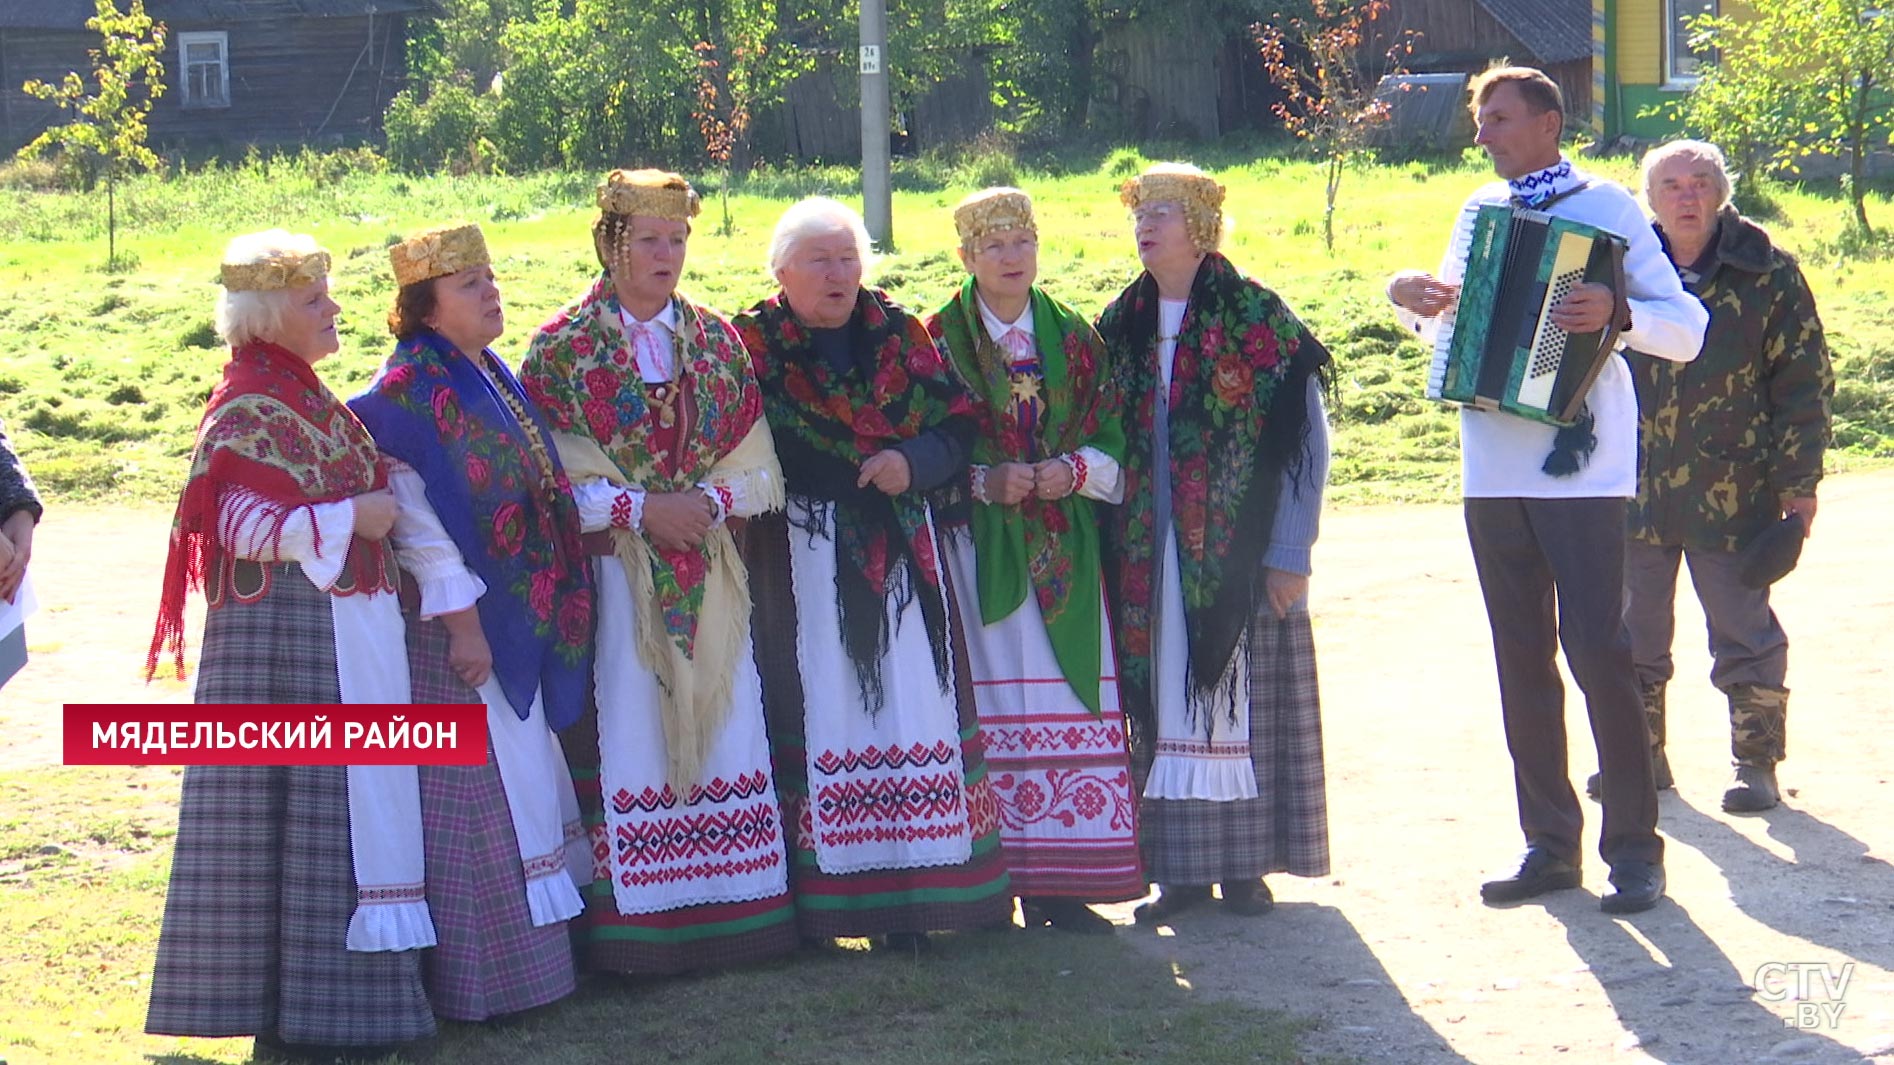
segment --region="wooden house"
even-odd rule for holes
[[[1741,7],[1741,0],[1592,0],[1599,58],[1594,70],[1596,91],[1593,108],[1593,126],[1601,140],[1627,136],[1651,140],[1681,132],[1680,124],[1668,115],[1666,106],[1693,89],[1704,57],[1690,49],[1687,21],[1697,15],[1729,13]]]
[[[166,88],[149,115],[150,140],[155,146],[211,149],[253,143],[345,143],[375,137],[389,100],[404,83],[408,19],[430,13],[429,0],[146,0],[146,12],[168,29],[164,59]],[[21,91],[27,80],[57,81],[68,71],[90,71],[89,50],[98,48],[98,35],[84,24],[96,13],[93,0],[0,0],[0,150],[9,154],[61,119],[58,109]]]
[[[1408,34],[1414,48],[1404,64],[1413,73],[1477,72],[1501,60],[1542,69],[1559,86],[1565,100],[1569,126],[1588,123],[1593,109],[1593,5],[1601,0],[1390,0],[1389,12],[1373,24],[1378,53]]]

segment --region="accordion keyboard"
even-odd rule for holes
[[[1532,344],[1532,353],[1517,393],[1519,403],[1538,409],[1550,408],[1553,392],[1566,351],[1570,334],[1553,324],[1549,312],[1583,281],[1591,250],[1591,241],[1575,234],[1559,234],[1553,266],[1547,281],[1544,301],[1538,309],[1538,324]]]
[[[1457,306],[1444,312],[1440,317],[1431,361],[1429,366],[1425,394],[1428,399],[1438,400],[1442,398],[1451,352]]]

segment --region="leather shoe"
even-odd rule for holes
[[[1258,916],[1270,912],[1275,906],[1273,894],[1261,878],[1223,883],[1222,903],[1225,910],[1239,916]]]
[[[1485,882],[1481,887],[1481,900],[1490,905],[1517,902],[1553,891],[1577,888],[1582,880],[1578,864],[1560,859],[1543,849],[1532,847],[1525,852],[1517,869],[1510,875]]]
[[[1606,913],[1625,914],[1645,911],[1654,907],[1665,894],[1666,884],[1665,872],[1661,864],[1634,860],[1626,860],[1613,864],[1608,878],[1615,890],[1601,899],[1600,908]]]
[[[1773,765],[1755,765],[1740,762],[1735,768],[1731,785],[1722,796],[1723,811],[1734,813],[1755,813],[1774,808],[1780,803],[1780,794]]]
[[[1028,929],[1048,926],[1056,930],[1085,934],[1112,934],[1116,929],[1110,921],[1094,912],[1083,901],[1067,898],[1022,898],[1022,914]]]
[[[1210,885],[1176,885],[1161,887],[1159,897],[1153,901],[1140,906],[1134,911],[1134,920],[1140,924],[1151,924],[1160,923],[1180,913],[1210,902],[1212,897]]]

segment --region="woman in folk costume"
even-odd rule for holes
[[[148,677],[169,653],[182,680],[187,590],[200,587],[209,601],[194,696],[202,704],[407,703],[410,689],[393,559],[386,540],[398,510],[383,463],[367,430],[314,373],[313,364],[339,347],[327,276],[331,258],[310,237],[273,230],[235,238],[224,253],[216,323],[232,354],[209,398],[175,520]],[[223,766],[187,768],[146,1027],[149,1033],[208,1037],[255,1036],[260,1048],[383,1048],[434,1034],[419,949],[437,941],[425,893],[420,795],[414,766]]]
[[[600,187],[593,245],[604,270],[583,296],[538,330],[522,367],[521,382],[549,421],[577,500],[599,597],[595,705],[564,738],[597,866],[581,937],[589,967],[656,975],[754,960],[794,950],[798,944],[781,815],[771,771],[760,684],[751,644],[748,576],[727,522],[782,508],[782,480],[747,354],[726,320],[675,294],[699,197],[681,176],[654,170],[614,170]]]
[[[919,319],[860,281],[871,249],[861,217],[834,200],[811,198],[790,208],[775,227],[769,262],[782,289],[735,319],[760,380],[765,410],[787,480],[786,514],[761,517],[747,529],[756,645],[779,787],[794,835],[792,880],[802,934],[810,938],[887,935],[891,946],[922,950],[926,931],[975,928],[1007,921],[1012,903],[999,846],[997,808],[986,773],[952,595],[938,566],[939,544],[930,495],[963,478],[976,423],[967,394],[944,363]]]
[[[438,1014],[457,1020],[481,1020],[553,1002],[574,990],[576,976],[565,922],[583,910],[579,889],[591,880],[573,790],[554,730],[572,724],[582,711],[591,681],[592,585],[580,552],[576,511],[547,428],[512,375],[488,347],[503,332],[504,316],[483,235],[471,225],[422,232],[389,249],[399,290],[388,322],[398,344],[366,391],[349,401],[391,463],[390,485],[401,506],[392,536],[399,561],[418,586],[418,613],[409,624],[408,653],[416,703],[485,703],[490,758],[478,767],[424,767],[421,780],[430,892],[441,945],[428,958],[428,988]]]
[[[971,271],[960,292],[928,321],[930,332],[961,378],[970,385],[982,429],[973,454],[971,524],[949,530],[947,564],[963,610],[974,696],[1002,822],[1003,853],[1026,925],[1108,933],[1112,925],[1084,904],[1138,899],[1146,893],[1136,838],[1136,809],[1100,574],[1097,503],[1116,504],[1123,498],[1119,462],[1124,446],[1118,399],[1102,342],[1088,321],[1037,287],[1037,233],[1030,198],[1018,189],[994,188],[970,196],[955,211],[962,263]]]
[[[1329,452],[1321,396],[1330,355],[1274,293],[1241,273],[1218,251],[1224,228],[1222,187],[1192,166],[1160,163],[1123,186],[1144,271],[1102,314],[1098,324],[1119,374],[1126,405],[1125,503],[1108,520],[1106,575],[1117,626],[1121,693],[1134,729],[1134,761],[1143,776],[1141,823],[1146,873],[1163,888],[1159,899],[1139,909],[1140,920],[1161,920],[1211,899],[1212,885],[1221,884],[1224,908],[1242,915],[1262,914],[1274,905],[1262,875],[1276,871],[1314,877],[1329,871],[1319,703],[1306,591]]]

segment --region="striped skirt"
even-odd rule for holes
[[[174,855],[146,1023],[149,1033],[206,1037],[265,1036],[287,1043],[382,1047],[432,1036],[436,1023],[423,987],[420,951],[356,953],[343,946],[357,900],[349,822],[346,766],[281,767],[197,766],[185,772]],[[269,566],[267,587],[252,584],[254,599],[225,598],[207,613],[196,697],[200,703],[338,703],[340,696],[329,595],[312,586],[296,564]],[[240,564],[241,577],[256,578],[263,568]]]
[[[426,852],[427,894],[439,942],[426,956],[426,985],[437,1014],[455,1021],[478,1021],[543,1005],[572,994],[577,984],[573,955],[564,923],[534,928],[528,910],[519,848],[498,767],[490,754],[481,766],[423,766],[419,769]],[[481,703],[480,697],[449,668],[446,627],[437,620],[421,621],[409,616],[408,641],[413,700],[418,703]]]
[[[1229,802],[1143,798],[1141,802],[1141,843],[1147,877],[1161,885],[1205,885],[1252,879],[1274,872],[1317,877],[1330,872],[1320,706],[1312,626],[1306,610],[1298,610],[1279,620],[1266,608],[1256,619],[1250,639],[1250,745],[1258,797]],[[1134,746],[1134,768],[1140,793],[1152,760],[1148,743]]]
[[[830,874],[818,868],[813,837],[805,724],[805,689],[798,662],[797,610],[792,590],[789,522],[782,514],[771,514],[748,523],[747,550],[754,615],[752,630],[760,673],[775,777],[791,841],[791,878],[801,935],[811,938],[858,937],[900,932],[968,930],[1008,923],[1013,902],[999,841],[999,815],[987,769],[969,684],[957,684],[959,740],[973,838],[971,858],[957,865]],[[971,676],[950,586],[947,590],[955,673],[960,679]]]

